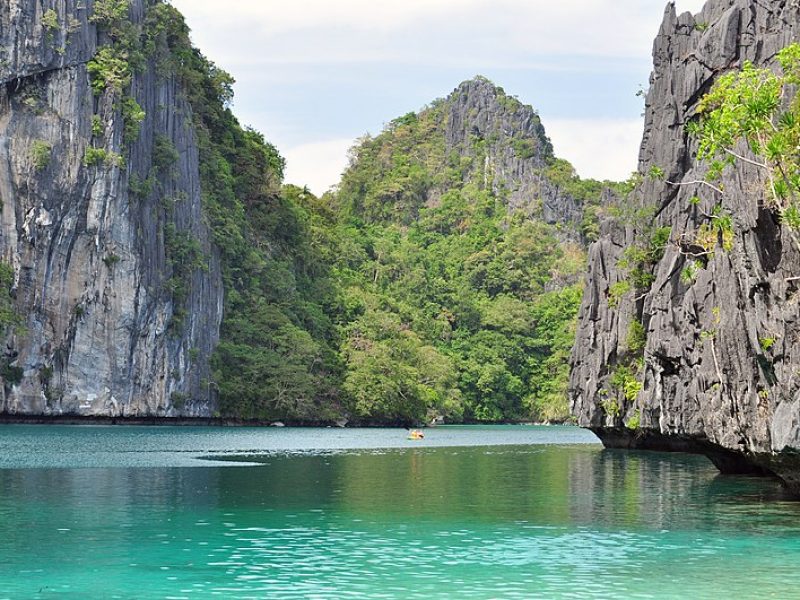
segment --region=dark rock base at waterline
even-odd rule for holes
[[[424,428],[437,426],[430,424],[397,420],[392,421],[366,420],[353,418],[335,421],[327,420],[296,420],[281,418],[271,419],[251,419],[228,417],[188,417],[142,416],[129,417],[121,416],[100,416],[65,414],[53,414],[41,415],[0,412],[0,424],[71,425],[119,425],[144,426],[255,427],[284,426],[295,427],[338,427],[359,428]],[[490,421],[465,420],[460,422],[441,423],[448,425],[516,425],[543,426],[573,426],[571,422],[539,422],[507,420],[490,422]]]
[[[301,422],[266,420],[252,420],[228,418],[202,418],[147,416],[138,417],[62,415],[32,415],[0,413],[0,424],[31,425],[87,425],[110,426],[114,425],[127,426],[166,426],[229,427],[266,427],[280,425],[314,427],[333,427],[335,423],[325,421],[313,422]]]
[[[600,439],[606,448],[670,452],[679,452],[704,455],[725,475],[741,475],[776,478],[780,480],[793,495],[800,499],[800,453],[754,454],[738,453],[724,448],[705,439],[691,436],[665,435],[658,432],[643,430],[632,430],[625,428],[590,428]]]

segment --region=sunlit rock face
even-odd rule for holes
[[[647,99],[644,137],[640,153],[640,171],[645,174],[654,166],[664,171],[664,178],[646,178],[630,198],[631,207],[651,207],[655,227],[671,227],[670,242],[652,270],[653,282],[649,288],[618,295],[628,274],[619,264],[621,256],[641,232],[632,224],[606,222],[601,239],[591,248],[589,274],[572,361],[571,408],[580,425],[594,430],[609,446],[686,450],[706,453],[724,472],[765,471],[777,474],[796,492],[800,491],[800,360],[798,294],[800,290],[800,253],[791,233],[766,206],[765,173],[746,162],[727,168],[721,181],[722,195],[694,181],[704,178],[707,166],[696,161],[696,145],[684,128],[695,113],[698,102],[721,74],[750,61],[759,66],[774,66],[777,51],[800,38],[800,15],[797,2],[758,2],[751,0],[710,0],[699,15],[678,14],[670,4],[654,46],[654,69]],[[688,258],[676,242],[692,239],[715,205],[732,215],[734,236],[730,252],[719,248],[692,278],[685,275]],[[621,365],[635,364],[633,359],[644,358],[637,377],[643,389],[626,397],[616,373]],[[630,349],[631,322],[644,325],[644,350],[635,357]]]
[[[215,411],[207,361],[217,341],[222,309],[222,286],[218,260],[202,218],[199,169],[190,108],[175,78],[162,72],[153,58],[134,72],[131,86],[121,94],[93,93],[87,64],[108,38],[91,20],[95,3],[90,0],[8,0],[0,6],[0,199],[2,203],[0,258],[14,267],[14,297],[22,323],[2,346],[3,384],[0,393],[0,412],[21,414],[107,416],[206,416]],[[170,257],[164,234],[196,240],[207,264],[192,271],[179,302],[174,293],[175,262]],[[126,140],[120,98],[133,97],[145,114],[138,135]],[[142,24],[151,1],[131,0],[130,22]],[[169,165],[156,165],[158,145],[175,149]],[[92,147],[102,152],[91,159]]]

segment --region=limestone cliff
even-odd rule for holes
[[[558,226],[561,238],[579,242],[589,207],[599,203],[606,184],[579,179],[569,163],[557,159],[537,112],[485,78],[479,76],[462,83],[446,98],[436,100],[418,114],[411,113],[391,122],[386,131],[356,149],[355,161],[377,148],[382,149],[374,170],[357,178],[346,171],[341,186],[347,193],[361,197],[359,210],[364,209],[368,219],[414,221],[423,207],[436,207],[443,193],[468,183],[487,189],[501,198],[511,211],[521,211],[536,219]],[[388,159],[399,149],[415,157],[417,170],[404,180],[401,187],[385,185],[398,168]],[[414,136],[402,128],[414,125]],[[392,206],[391,214],[384,209]]]
[[[532,108],[505,94],[503,90],[482,77],[463,82],[445,101],[446,113],[443,123],[447,151],[466,156],[480,156],[482,164],[475,164],[473,173],[466,174],[467,179],[478,172],[497,193],[506,194],[509,208],[513,210],[520,209],[536,212],[546,223],[566,225],[569,231],[575,232],[583,216],[584,205],[555,181],[548,169],[554,158],[553,149],[538,115]]]
[[[441,417],[451,422],[493,422],[511,420],[562,421],[569,417],[566,396],[569,356],[585,267],[585,241],[597,233],[593,215],[608,188],[606,183],[580,179],[567,161],[557,159],[537,112],[482,76],[464,82],[444,98],[435,100],[417,113],[409,113],[390,122],[379,135],[365,137],[351,152],[351,162],[330,202],[339,212],[340,232],[336,237],[348,241],[333,253],[342,257],[336,266],[348,307],[336,321],[346,323],[341,354],[344,360],[342,391],[351,415],[385,422],[422,422]]]
[[[106,19],[93,17],[100,4],[110,11],[114,3],[91,0],[7,0],[0,5],[0,199],[2,203],[0,258],[14,267],[15,280],[12,291],[22,322],[5,340],[2,350],[3,384],[0,393],[0,413],[129,416],[202,416],[214,410],[209,388],[208,359],[217,341],[222,310],[222,287],[219,263],[201,214],[199,168],[190,107],[176,78],[158,64],[158,40],[118,89],[101,89],[88,66],[100,49],[118,42]],[[126,35],[140,36],[153,1],[132,0],[122,20]],[[185,254],[176,257],[176,239],[193,250],[193,264],[187,268]]]
[[[600,240],[591,248],[589,274],[572,361],[571,408],[580,425],[593,429],[608,446],[685,450],[706,453],[724,472],[764,471],[778,475],[795,491],[800,491],[800,409],[798,287],[800,255],[787,229],[766,205],[764,177],[757,168],[742,162],[725,169],[720,184],[721,194],[695,182],[705,178],[707,166],[696,160],[697,144],[686,134],[685,125],[695,115],[697,103],[723,72],[742,67],[746,60],[760,66],[774,66],[776,52],[800,37],[800,13],[796,1],[710,0],[699,15],[679,14],[670,3],[654,46],[654,69],[646,104],[645,132],[640,154],[640,172],[658,174],[644,180],[631,196],[631,205],[640,209],[634,216],[606,221]],[[692,262],[691,257],[704,254],[691,246],[713,212],[732,216],[728,240],[718,242],[715,252]],[[661,248],[651,253],[632,284],[629,248],[660,231]]]

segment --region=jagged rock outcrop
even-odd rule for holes
[[[175,77],[162,73],[154,56],[134,72],[126,95],[136,100],[145,115],[134,138],[128,140],[118,95],[93,92],[87,64],[108,38],[91,19],[97,0],[8,0],[0,6],[0,199],[2,203],[0,258],[14,267],[16,307],[24,322],[4,341],[2,360],[4,376],[0,399],[0,413],[105,416],[208,416],[214,411],[207,360],[218,340],[223,292],[218,258],[201,215],[199,166],[190,108]],[[190,243],[201,252],[205,266],[186,272],[182,298],[171,292],[179,266],[170,254],[175,238]],[[140,26],[152,1],[131,0],[129,22]]]
[[[565,231],[575,231],[583,216],[583,204],[547,177],[546,170],[554,157],[553,149],[538,115],[531,107],[521,103],[483,77],[477,77],[461,84],[447,99],[447,117],[445,121],[445,136],[448,152],[455,150],[464,155],[475,155],[476,145],[480,144],[483,162],[474,167],[497,194],[507,193],[508,208],[540,212],[539,216],[547,223],[572,226]]]
[[[328,203],[339,211],[341,237],[349,241],[334,252],[343,257],[336,270],[342,274],[343,296],[358,310],[349,309],[341,355],[344,359],[343,394],[351,419],[371,417],[380,422],[427,422],[440,417],[452,422],[519,420],[562,421],[568,418],[566,395],[569,353],[584,271],[586,239],[595,233],[592,211],[601,203],[606,183],[580,179],[567,161],[557,159],[536,112],[481,76],[460,84],[449,96],[434,101],[417,113],[408,113],[390,122],[379,135],[365,137],[351,152],[351,163]]]
[[[679,14],[670,3],[654,46],[654,70],[647,99],[644,138],[640,154],[640,171],[645,174],[656,165],[666,176],[646,179],[631,196],[633,205],[653,209],[655,227],[672,228],[664,252],[651,267],[652,285],[626,290],[629,275],[619,260],[645,229],[634,221],[605,223],[602,238],[591,248],[589,274],[572,361],[571,408],[580,425],[593,429],[608,446],[705,452],[724,472],[767,472],[779,476],[796,492],[800,492],[800,325],[797,301],[800,293],[800,255],[789,231],[766,205],[764,176],[757,167],[741,162],[724,170],[722,195],[694,181],[704,179],[707,167],[696,160],[696,143],[686,134],[685,125],[694,116],[698,102],[720,75],[749,61],[760,66],[774,66],[777,51],[800,38],[800,12],[796,1],[710,0],[699,15]],[[720,246],[697,273],[682,274],[689,261],[685,248],[716,206],[733,216],[732,247],[727,251]],[[639,337],[644,350],[640,352],[633,338]]]
[[[375,168],[368,181],[357,181],[357,193],[363,195],[369,218],[384,220],[390,215],[381,207],[392,206],[391,220],[401,216],[409,222],[416,220],[421,209],[436,207],[444,193],[467,184],[492,192],[512,211],[520,211],[535,219],[558,227],[559,239],[575,242],[583,241],[580,229],[588,204],[597,205],[604,186],[598,182],[581,181],[570,164],[556,158],[538,113],[481,75],[462,83],[445,98],[436,100],[417,114],[413,112],[391,122],[385,131],[356,149],[356,159],[372,148],[380,146],[385,149],[375,161]],[[393,164],[389,159],[398,148],[413,155],[416,170],[402,175],[402,185],[379,185],[409,166]],[[341,185],[351,189],[353,185],[346,175]],[[417,176],[424,170],[426,178]]]

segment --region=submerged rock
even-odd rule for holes
[[[619,261],[643,230],[635,222],[606,221],[600,240],[591,248],[589,273],[572,360],[571,408],[580,425],[594,430],[607,446],[704,452],[723,472],[774,473],[800,494],[800,325],[797,302],[800,297],[800,255],[789,231],[765,204],[765,176],[755,167],[742,162],[725,170],[721,183],[725,194],[718,194],[697,182],[705,177],[707,166],[696,160],[696,145],[684,130],[699,101],[723,72],[740,68],[748,60],[758,66],[774,66],[777,51],[800,38],[800,13],[796,2],[757,2],[753,0],[710,0],[699,15],[677,14],[673,3],[668,6],[654,48],[654,69],[646,102],[645,132],[639,159],[642,174],[656,166],[665,176],[646,179],[632,195],[635,206],[651,209],[649,226],[669,228],[670,241],[651,269],[652,285],[624,293],[629,276]],[[692,239],[715,207],[732,215],[732,247],[727,251],[720,248],[693,272],[685,273],[689,258],[680,246]],[[632,340],[632,334],[641,339],[642,352]]]

